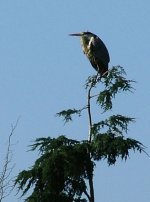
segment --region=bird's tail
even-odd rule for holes
[[[101,63],[101,64],[98,65],[98,72],[100,73],[101,77],[109,75],[108,74],[108,65],[105,65]]]

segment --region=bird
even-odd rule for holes
[[[79,36],[80,38],[81,46],[83,50],[83,53],[86,55],[94,69],[101,75],[101,77],[108,74],[108,65],[110,61],[110,58],[109,53],[104,43],[98,36],[91,32],[87,31],[88,32],[84,32],[69,34],[71,36]]]

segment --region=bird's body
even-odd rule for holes
[[[107,49],[105,45],[101,39],[97,36],[94,34],[90,32],[81,32],[83,33],[71,34],[69,35],[74,36],[80,36],[81,45],[84,53],[88,58],[91,64],[98,73],[100,73],[101,76],[107,72],[108,70],[108,64],[110,60],[109,54]]]

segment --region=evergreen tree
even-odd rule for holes
[[[128,131],[128,124],[135,121],[135,119],[119,114],[112,115],[105,119],[95,123],[93,122],[91,110],[91,100],[95,99],[96,103],[103,111],[103,113],[110,111],[113,106],[113,100],[117,94],[126,91],[133,91],[132,84],[134,81],[125,79],[126,74],[123,68],[119,66],[117,66],[110,69],[108,75],[101,78],[97,75],[92,76],[87,79],[85,87],[87,91],[87,105],[79,109],[66,109],[56,114],[63,118],[65,122],[70,122],[75,114],[81,116],[83,111],[87,110],[89,122],[89,132],[87,140],[83,140],[81,141],[70,139],[64,136],[60,136],[57,138],[37,138],[32,146],[31,144],[31,151],[38,150],[40,154],[39,158],[35,162],[31,169],[20,172],[16,179],[15,184],[18,188],[18,191],[22,190],[22,197],[33,187],[33,190],[31,194],[25,201],[30,202],[95,202],[93,181],[94,169],[98,161],[102,160],[106,160],[109,165],[114,165],[119,157],[120,158],[126,160],[129,156],[129,152],[130,150],[144,151],[144,145],[135,139],[125,138],[125,135]],[[91,91],[96,88],[100,84],[104,88],[94,96]]]

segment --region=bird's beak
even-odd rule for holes
[[[74,34],[69,34],[69,36],[82,36],[82,33],[72,33]]]

